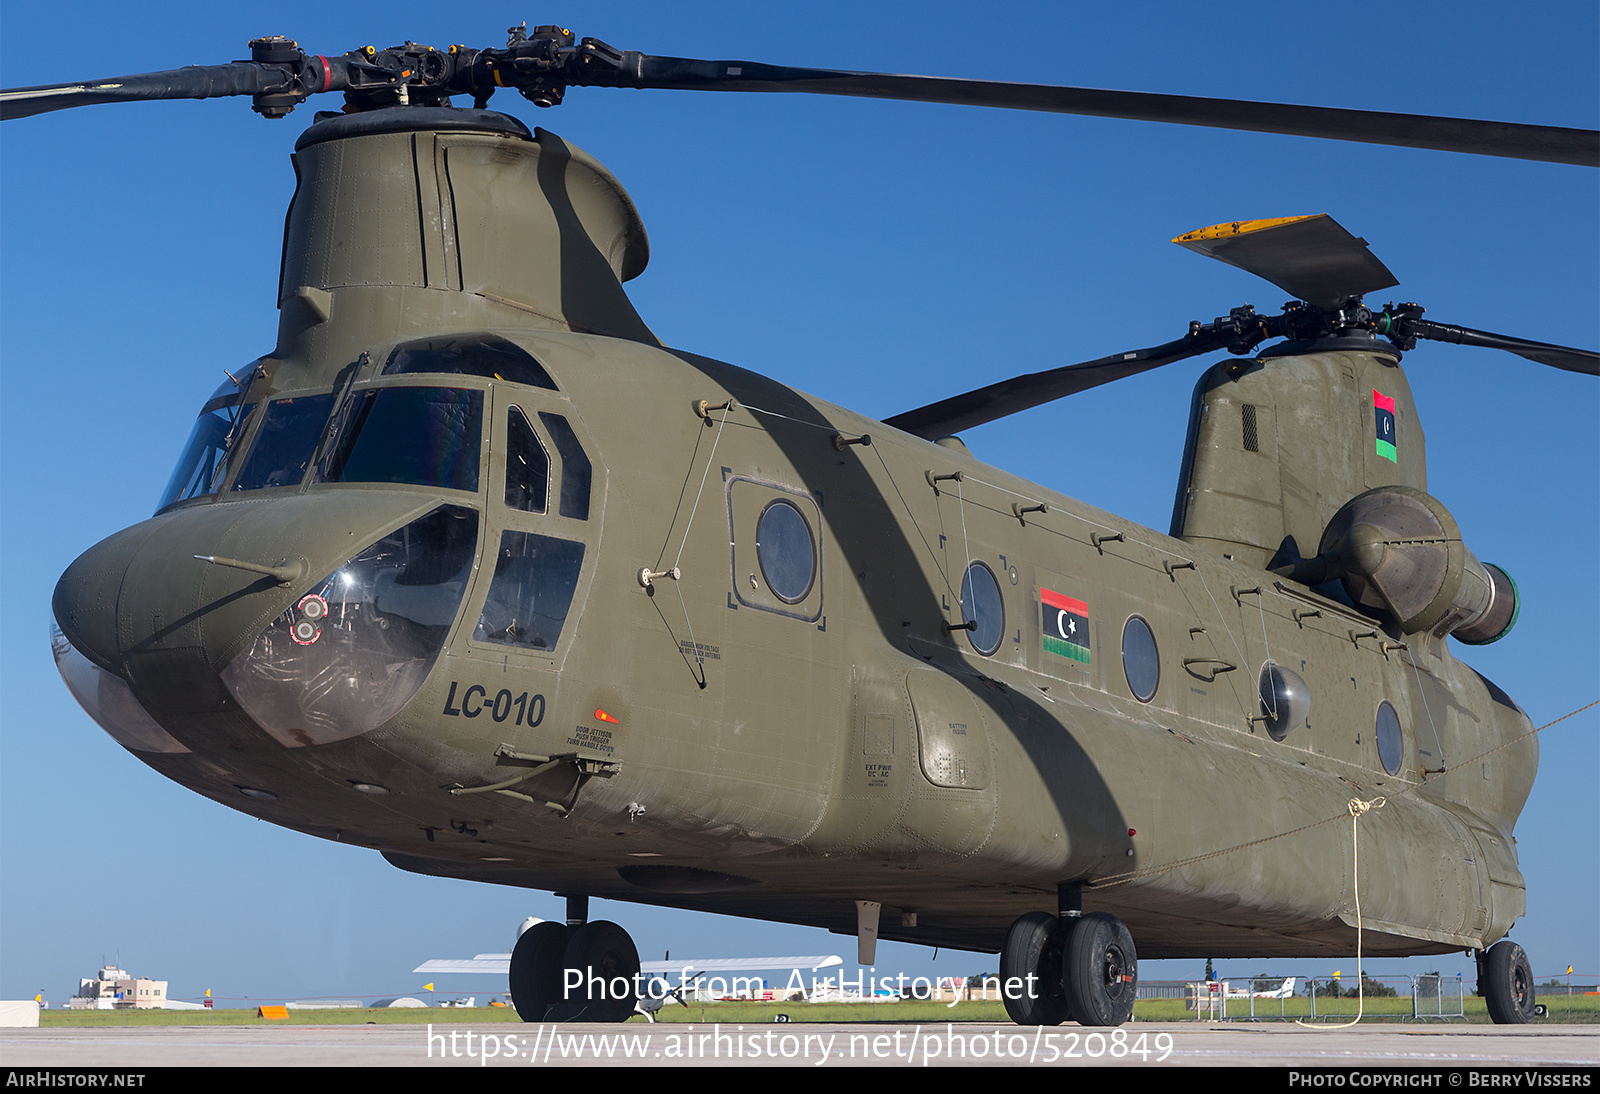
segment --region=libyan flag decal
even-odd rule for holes
[[[1395,401],[1393,397],[1386,397],[1374,389],[1372,393],[1375,416],[1376,438],[1376,453],[1392,461],[1397,462],[1395,423]]]
[[[1045,588],[1041,589],[1043,647],[1048,652],[1086,664],[1090,663],[1089,612],[1085,603]]]

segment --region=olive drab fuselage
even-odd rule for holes
[[[883,938],[994,952],[1019,914],[1056,907],[1058,885],[1083,881],[1084,905],[1124,919],[1145,957],[1345,954],[1356,943],[1349,801],[1384,801],[1360,820],[1363,951],[1395,955],[1485,948],[1526,909],[1511,833],[1537,765],[1527,716],[1429,631],[1407,634],[1331,590],[1283,576],[1284,543],[1308,557],[1336,509],[1372,487],[1425,488],[1421,431],[1394,352],[1326,347],[1212,371],[1200,386],[1171,537],[977,462],[958,441],[932,444],[733,366],[661,347],[621,290],[647,259],[644,231],[616,180],[578,149],[487,112],[413,110],[318,123],[301,138],[283,259],[279,345],[225,399],[217,475],[74,562],[57,589],[58,652],[88,681],[107,729],[154,769],[217,801],[293,829],[378,849],[397,866],[423,873],[855,930],[857,900],[881,903]],[[1286,726],[1263,713],[1262,678],[1271,665],[1302,684],[1310,705]],[[1316,454],[1368,444],[1379,392],[1400,432],[1399,458]],[[540,370],[445,367],[465,353]],[[262,475],[250,454],[278,441],[289,454]],[[1295,434],[1297,398],[1329,421]],[[1251,407],[1242,445],[1229,432],[1242,404]]]

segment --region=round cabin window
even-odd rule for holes
[[[811,531],[803,515],[796,506],[786,500],[775,500],[768,504],[758,519],[756,550],[759,564],[768,589],[784,603],[795,604],[805,599],[812,587],[816,574],[816,550]]]
[[[1159,684],[1160,670],[1159,657],[1156,642],[1148,623],[1140,616],[1130,616],[1125,625],[1122,638],[1122,657],[1125,676],[1131,692],[1140,702],[1148,702],[1155,694]]]
[[[1395,775],[1399,773],[1402,761],[1402,739],[1400,722],[1397,713],[1389,702],[1385,700],[1379,706],[1376,718],[1375,735],[1380,761],[1388,774]]]
[[[992,571],[982,562],[971,562],[962,581],[961,598],[963,621],[975,625],[968,630],[969,640],[976,651],[984,655],[992,655],[999,647],[1004,628],[1004,608],[999,585]]]

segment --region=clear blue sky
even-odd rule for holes
[[[1015,373],[1159,343],[1244,301],[1275,311],[1281,291],[1170,245],[1176,234],[1229,219],[1328,212],[1369,242],[1433,319],[1589,348],[1600,346],[1600,172],[1578,168],[1101,120],[825,98],[574,90],[563,108],[544,112],[503,91],[494,104],[589,149],[627,185],[651,234],[652,265],[629,292],[664,341],[770,373],[799,388],[880,417]],[[104,958],[169,982],[175,996],[354,996],[416,990],[421,959],[507,948],[522,916],[561,914],[550,895],[410,876],[366,852],[278,829],[210,803],[153,773],[92,724],[62,687],[47,650],[48,597],[61,570],[88,545],[149,515],[201,401],[230,368],[271,349],[280,233],[294,180],[287,156],[315,106],[267,123],[241,100],[102,106],[7,123],[0,130],[0,960],[0,997],[65,997]],[[546,7],[286,3],[7,5],[0,23],[0,84],[18,87],[244,57],[248,38],[279,32],[322,54],[405,40],[499,46],[511,21],[552,22],[644,52],[1247,98],[1593,127],[1600,121],[1600,29],[1593,0],[1525,6],[1475,2],[1297,8],[1276,3],[690,4],[570,2]],[[1519,625],[1506,641],[1462,654],[1543,723],[1599,697],[1600,384],[1489,351],[1428,344],[1406,358],[1429,442],[1430,490],[1454,511],[1474,552],[1514,574],[1525,598]],[[1197,362],[1188,362],[970,432],[977,457],[1165,531]],[[1541,978],[1567,966],[1600,975],[1599,717],[1592,711],[1542,734],[1542,772],[1517,832],[1530,913],[1514,930]],[[631,930],[645,956],[854,951],[851,938],[615,904],[598,906]],[[994,966],[995,958],[885,946],[879,969],[960,974]],[[1271,968],[1322,973],[1350,962],[1228,962],[1235,975]],[[1069,472],[1056,458],[1063,435],[1103,461]],[[1145,977],[1197,975],[1190,962],[1146,965]],[[1377,967],[1471,970],[1452,957]],[[457,978],[440,985],[485,994],[504,985]]]

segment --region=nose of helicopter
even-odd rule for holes
[[[55,588],[53,646],[63,678],[85,709],[119,742],[136,751],[205,751],[208,716],[240,713],[289,748],[365,733],[395,714],[423,682],[448,633],[470,577],[477,532],[476,511],[411,492],[388,490],[340,490],[329,493],[180,508],[118,533],[89,549],[69,566]]]

